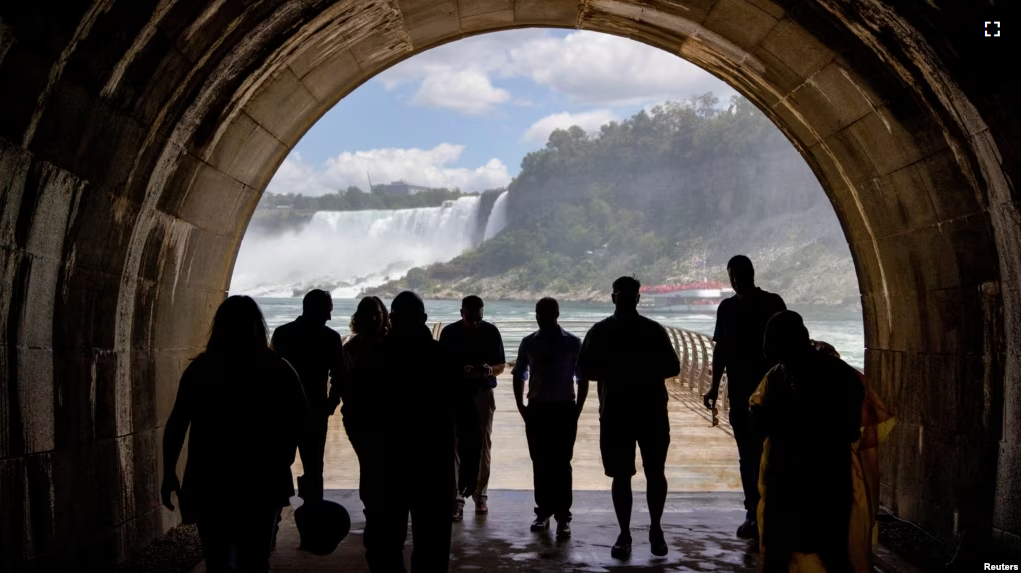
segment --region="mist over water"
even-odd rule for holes
[[[496,235],[506,227],[508,220],[508,209],[507,204],[508,192],[504,191],[498,197],[493,205],[492,210],[487,221],[484,233],[483,240],[488,240]]]
[[[446,202],[439,207],[393,210],[319,211],[303,229],[273,236],[253,234],[245,235],[235,266],[230,292],[261,297],[285,297],[300,296],[310,288],[327,288],[338,298],[356,297],[363,288],[373,286],[404,275],[412,268],[449,260],[471,248],[479,215],[480,199],[477,195]]]

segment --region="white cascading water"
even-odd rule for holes
[[[452,259],[473,246],[472,239],[479,213],[479,196],[469,196],[446,202],[440,207],[395,210],[325,211],[315,213],[311,221],[300,230],[275,236],[246,235],[241,246],[231,283],[230,293],[262,297],[293,297],[311,288],[328,288],[336,299],[357,297],[362,288],[375,286],[404,275],[412,268]]]
[[[483,237],[483,240],[488,240],[496,235],[506,227],[508,220],[507,214],[508,210],[507,204],[508,192],[504,191],[498,197],[494,203],[490,214],[488,218]]]

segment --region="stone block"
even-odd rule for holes
[[[877,174],[885,175],[923,158],[923,153],[916,140],[885,108],[880,108],[867,114],[848,128],[858,141],[873,165]]]
[[[578,3],[573,0],[515,0],[515,25],[535,25],[552,26],[573,28],[577,26],[579,11]]]
[[[155,387],[156,409],[154,422],[157,427],[165,425],[176,400],[177,392],[181,376],[191,360],[199,353],[199,349],[171,349],[154,351],[155,369]]]
[[[154,352],[137,352],[132,357],[131,395],[130,410],[132,423],[133,435],[138,435],[151,428],[155,427],[156,402],[155,387],[155,361]]]
[[[167,187],[171,190],[180,187],[184,192],[191,187],[191,182],[202,166],[203,159],[212,167],[226,174],[238,160],[240,154],[255,131],[259,127],[255,120],[244,113],[235,114],[231,122],[219,136],[212,147],[203,154],[194,155],[188,152],[183,153],[170,182]],[[183,194],[177,201],[178,204],[183,203]],[[166,211],[175,215],[177,211]]]
[[[0,138],[0,204],[3,208],[0,212],[0,247],[6,246],[11,247],[15,245],[15,230],[28,174],[32,161],[32,156],[26,151],[16,146],[11,145]]]
[[[456,36],[461,34],[457,0],[399,0],[399,4],[407,30],[411,37],[412,43],[415,49],[431,45],[444,39]]]
[[[195,287],[179,287],[172,292],[169,288],[161,289],[154,319],[155,329],[154,340],[155,350],[188,349],[205,346],[211,322],[217,307],[223,299],[222,291],[216,291]],[[219,302],[211,303],[210,296],[214,291],[220,298]]]
[[[867,226],[852,193],[854,182],[848,178],[844,165],[846,157],[837,153],[842,150],[833,148],[832,142],[820,142],[808,148],[807,153],[803,155],[806,161],[818,177],[822,186],[831,200],[835,212],[849,242],[854,243],[871,239],[872,235]]]
[[[258,189],[263,189],[284,159],[289,151],[287,147],[268,132],[260,127],[256,127],[245,140],[225,174],[251,187]]]
[[[965,216],[940,224],[939,228],[952,251],[952,257],[956,263],[957,277],[956,283],[964,287],[973,287],[999,280],[999,260],[995,244],[995,235],[988,213],[977,213],[973,215]]]
[[[246,186],[243,190],[236,203],[233,211],[231,215],[231,222],[229,229],[223,236],[231,240],[233,245],[240,245],[260,199],[262,194],[258,191]]]
[[[780,21],[761,42],[761,48],[774,56],[796,74],[803,78],[808,78],[834,59],[834,53],[821,42],[797,23],[788,18]]]
[[[262,86],[243,108],[247,115],[277,139],[289,146],[293,146],[307,130],[319,115],[310,113],[320,107],[319,102],[304,86],[290,68],[285,66]]]
[[[976,184],[969,180],[962,171],[957,159],[951,150],[947,149],[924,158],[915,164],[921,180],[932,201],[939,220],[945,221],[983,211],[988,204],[982,191],[978,189]]]
[[[1021,444],[1010,441],[1001,441],[999,446],[997,476],[995,497],[997,501],[993,509],[993,527],[1012,535],[1021,535],[1021,480],[1016,478],[1021,472]]]
[[[184,202],[197,174],[206,165],[202,160],[191,153],[185,152],[180,155],[177,164],[173,167],[173,172],[158,198],[157,207],[162,212],[175,217],[180,215],[180,209]],[[229,161],[224,165],[213,164],[223,170],[229,165]],[[222,138],[219,143],[221,147],[229,147]],[[247,122],[252,121],[243,114],[238,114],[239,117],[243,117]],[[227,132],[232,135],[237,135],[229,127]],[[250,126],[254,129],[254,122]]]
[[[741,48],[752,52],[778,23],[778,18],[759,8],[745,0],[718,0],[713,6],[708,15],[702,23],[705,28],[720,35]]]
[[[164,531],[159,510],[154,509],[142,513],[119,525],[113,530],[113,553],[122,558],[127,558],[141,554],[145,547],[159,537]]]
[[[212,167],[204,166],[199,169],[194,179],[180,210],[180,218],[197,227],[215,233],[223,233],[229,229],[230,216],[235,204],[242,192],[244,185],[236,179]],[[186,232],[181,230],[181,239],[186,239]],[[172,238],[178,237],[176,230]]]
[[[411,51],[412,47],[409,42],[401,42],[386,34],[385,30],[380,29],[352,43],[350,47],[350,52],[360,67],[366,75],[373,74],[388,66],[392,62]]]
[[[981,297],[977,289],[948,288],[927,292],[925,296],[926,312],[922,315],[923,327],[926,331],[926,343],[931,352],[949,355],[953,355],[959,363],[967,360],[964,355],[981,356],[985,353],[984,316]]]
[[[22,301],[21,316],[10,318],[18,320],[19,328],[17,337],[19,345],[28,347],[48,349],[52,348],[52,337],[55,320],[54,313],[54,306],[57,295],[57,284],[62,266],[61,258],[28,258],[30,268],[26,295]]]
[[[513,26],[514,22],[514,12],[512,7],[505,10],[489,12],[470,16],[465,16],[462,12],[460,23],[461,30],[465,33],[469,33],[509,28]]]
[[[54,407],[55,395],[53,381],[53,354],[51,349],[25,348],[18,348],[16,353],[19,378],[17,382],[17,395],[25,452],[29,454],[49,451],[54,448]]]
[[[925,351],[925,333],[923,332],[919,315],[927,310],[919,301],[915,294],[890,293],[889,298],[889,307],[892,318],[889,337],[888,348],[892,350],[917,353]]]
[[[62,250],[67,229],[69,216],[86,184],[73,174],[55,167],[47,163],[39,163],[39,189],[35,197],[35,203],[26,242],[26,251],[36,257],[52,257],[59,260],[63,255]]]
[[[806,109],[795,99],[798,92],[797,90],[786,100],[778,100],[769,108],[774,122],[792,138],[796,140],[807,149],[815,145],[819,140],[816,135],[818,128],[817,124],[807,119],[805,115]]]
[[[876,169],[864,147],[852,132],[853,126],[841,130],[827,138],[823,142],[832,154],[840,164],[840,169],[835,175],[848,184],[858,184],[876,178],[880,175]]]
[[[93,392],[92,407],[94,413],[95,439],[100,440],[112,438],[117,435],[117,353],[110,351],[97,352],[92,356],[91,371]]]
[[[108,190],[90,186],[87,192],[83,194],[78,206],[78,212],[68,240],[68,251],[74,253],[73,268],[76,273],[86,270],[120,276],[124,267],[127,253],[127,246],[131,240],[140,208],[138,204]]]
[[[366,75],[352,53],[348,50],[339,50],[331,53],[304,74],[299,76],[303,85],[316,99],[326,105],[331,105],[354,89]],[[292,63],[292,68],[296,65]]]
[[[230,233],[219,235],[196,229],[190,236],[186,249],[183,253],[183,262],[179,269],[165,274],[165,283],[168,288],[183,288],[196,287],[208,290],[225,290],[231,275],[230,271],[231,261],[235,253],[235,246],[242,235]]]
[[[473,17],[502,12],[509,12],[513,13],[515,2],[514,0],[457,0],[457,9],[463,21],[464,17]]]
[[[882,292],[882,279],[873,241],[867,240],[848,244],[853,258],[861,291],[866,294],[877,294]]]
[[[824,139],[853,123],[871,110],[863,98],[857,97],[844,86],[839,85],[844,78],[838,67],[831,64],[796,88],[787,98],[811,127],[814,136]]]

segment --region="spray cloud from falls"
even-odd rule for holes
[[[245,236],[235,266],[230,291],[260,297],[298,297],[311,288],[326,288],[337,298],[355,298],[364,289],[404,276],[412,268],[450,260],[476,245],[478,240],[494,237],[506,224],[506,191],[496,201],[486,221],[482,237],[478,237],[481,200],[479,196],[462,197],[438,207],[391,210],[318,211],[304,227],[277,235],[250,233]]]

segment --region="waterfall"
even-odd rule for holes
[[[478,215],[480,197],[466,196],[437,207],[395,210],[317,211],[305,227],[280,236],[246,235],[242,243],[231,284],[231,293],[268,297],[295,297],[312,288],[327,288],[337,298],[357,297],[362,288],[374,286],[402,276],[412,268],[450,260],[473,246],[472,239]]]
[[[488,240],[496,235],[506,227],[508,221],[507,210],[508,212],[507,202],[508,192],[505,191],[499,195],[494,204],[486,224],[483,240]]]

